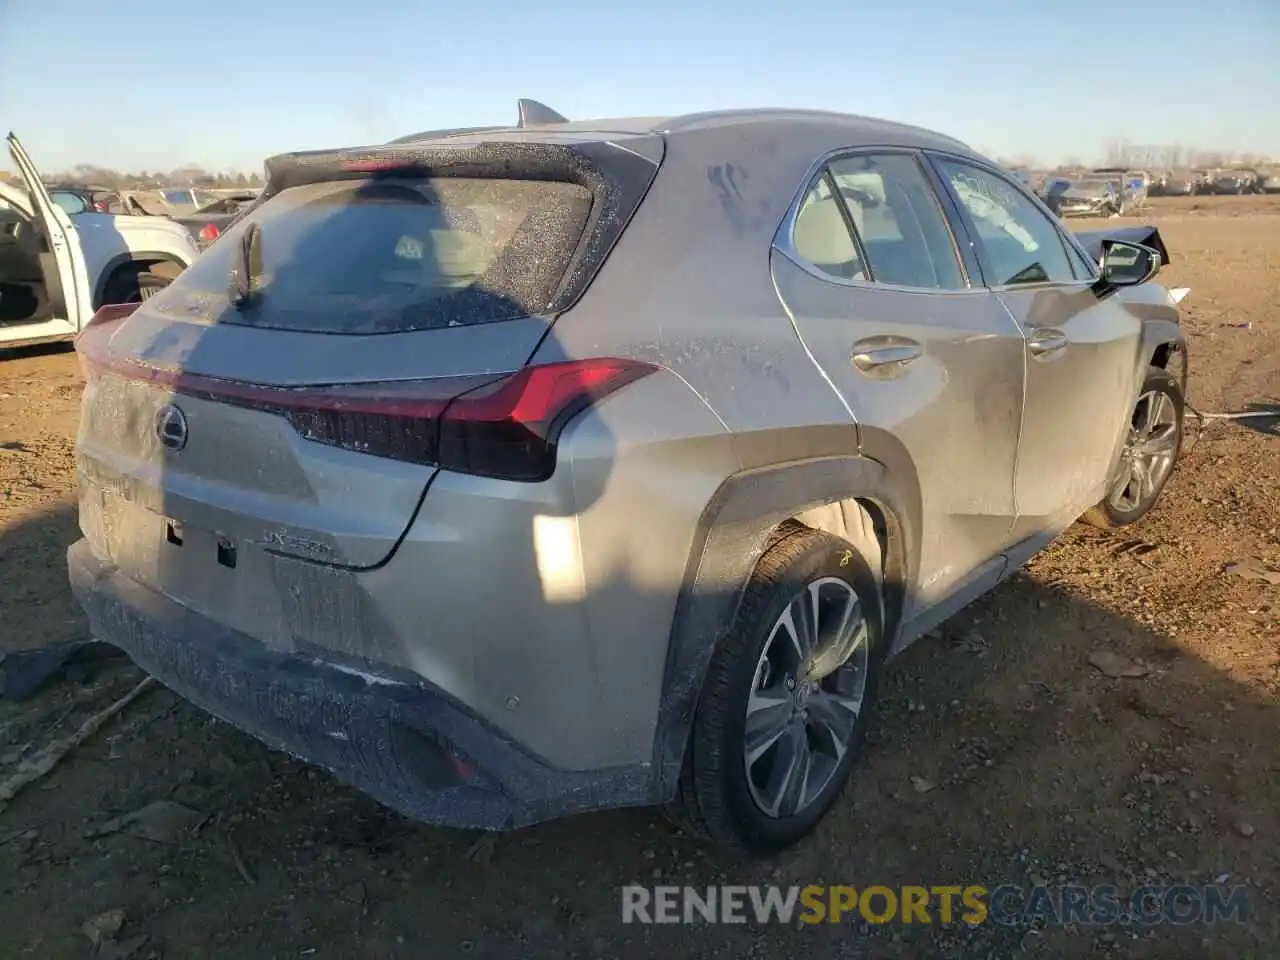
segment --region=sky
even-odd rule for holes
[[[200,165],[212,170],[259,171],[265,157],[281,152],[378,142],[426,128],[514,122],[517,97],[537,98],[572,119],[633,115],[662,116],[719,108],[765,106],[829,109],[919,124],[952,135],[992,157],[1029,155],[1042,163],[1099,159],[1112,140],[1280,156],[1280,0],[1115,0],[1086,3],[1049,3],[1020,0],[898,0],[869,4],[848,0],[647,0],[451,2],[447,0],[227,0],[136,5],[89,0],[0,0],[0,128],[16,131],[39,168],[52,172],[81,162],[130,171]]]

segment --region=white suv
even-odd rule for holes
[[[6,143],[26,190],[0,182],[0,347],[73,338],[102,304],[140,301],[168,284],[198,256],[199,251],[187,229],[164,218],[117,215],[87,211],[72,216],[53,201],[17,137],[10,133]]]

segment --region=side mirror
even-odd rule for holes
[[[1146,245],[1121,240],[1108,240],[1103,242],[1100,266],[1100,284],[1108,288],[1113,288],[1139,285],[1152,279],[1159,271],[1162,264],[1162,257],[1158,251]]]

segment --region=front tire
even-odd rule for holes
[[[1109,478],[1105,498],[1083,516],[1085,522],[1104,529],[1114,529],[1137,522],[1148,513],[1158,500],[1173,470],[1181,449],[1184,413],[1184,400],[1177,379],[1159,367],[1150,367],[1133,411],[1127,439],[1119,461]]]
[[[842,791],[864,739],[884,658],[880,590],[871,569],[845,540],[798,525],[772,544],[761,558],[748,583],[735,623],[716,647],[695,716],[672,814],[685,830],[723,845],[763,852],[791,846],[814,830]]]

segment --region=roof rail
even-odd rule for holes
[[[568,123],[569,119],[542,103],[533,99],[521,98],[517,102],[518,114],[518,120],[517,127],[522,128],[551,124]]]

